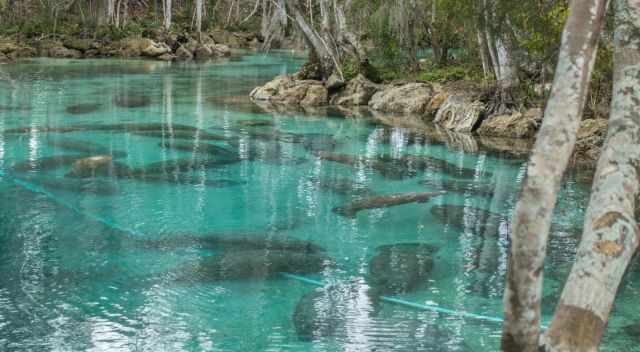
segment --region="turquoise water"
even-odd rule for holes
[[[250,54],[225,62],[202,64],[173,64],[143,61],[93,60],[36,60],[2,68],[7,78],[0,81],[0,221],[0,351],[492,351],[499,346],[501,306],[508,245],[509,220],[526,162],[490,153],[466,153],[435,142],[415,143],[410,131],[374,125],[365,120],[308,114],[271,114],[254,107],[246,98],[251,89],[278,74],[296,71],[302,60],[276,51],[268,55]],[[565,180],[554,222],[545,281],[544,318],[549,319],[575,252],[589,187],[570,174]],[[613,313],[603,351],[633,351],[637,341],[622,328],[637,321],[639,285],[627,278]],[[444,191],[449,191],[426,202],[359,211],[353,218],[339,215],[332,209],[373,196],[409,192]],[[79,158],[111,153],[117,166],[90,179],[71,178],[72,162]],[[401,245],[386,253],[382,246],[420,242],[426,250],[409,255],[422,270],[414,277]],[[327,160],[327,153],[352,155],[370,161],[348,165]],[[309,337],[300,332],[300,320],[316,312]],[[407,161],[406,155],[431,157],[427,166]],[[312,299],[318,283],[326,288]],[[246,126],[252,120],[261,120],[262,126]],[[376,269],[387,281],[374,279]]]

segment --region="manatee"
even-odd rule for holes
[[[312,182],[318,187],[323,190],[326,190],[339,195],[354,197],[358,197],[365,196],[371,194],[371,192],[369,188],[362,184],[349,179],[339,178],[329,178],[325,177],[323,178],[313,179]]]
[[[400,252],[409,252],[429,256],[439,251],[439,247],[431,244],[417,242],[415,243],[411,242],[406,243],[398,243],[383,245],[376,247],[376,251],[380,253],[391,252],[389,251]]]
[[[253,161],[257,161],[273,165],[300,165],[306,163],[308,160],[304,158],[286,154],[277,146],[270,146],[263,149],[252,149],[248,154],[248,160]]]
[[[181,282],[192,282],[196,280],[200,282],[210,282],[224,280],[244,280],[278,278],[281,273],[308,274],[319,273],[329,266],[333,265],[332,259],[323,254],[303,253],[287,251],[271,250],[249,250],[245,251],[229,251],[216,255],[202,258],[179,269],[177,280]]]
[[[102,156],[98,156],[80,159],[75,162],[70,172],[65,175],[65,177],[76,178],[114,177],[119,178],[133,178],[133,171],[127,165],[113,161],[111,156],[107,155]]]
[[[285,251],[303,253],[320,253],[325,251],[325,249],[309,241],[279,236],[270,236],[266,234],[226,233],[214,233],[212,234],[198,235],[182,234],[174,235],[163,239],[142,241],[142,247],[149,249],[171,249],[179,247],[196,247],[213,250],[220,249],[228,251],[265,250]]]
[[[446,174],[452,177],[461,178],[474,178],[478,172],[476,170],[458,166],[447,161],[427,156],[406,155],[398,158],[393,158],[390,156],[382,156],[378,158],[378,162],[392,162],[399,166],[404,164],[404,167],[422,171],[428,170]],[[481,175],[486,177],[490,177],[492,173],[486,172],[482,172]]]
[[[42,133],[67,133],[79,131],[84,130],[79,126],[56,127],[50,126],[42,126],[38,127],[22,127],[10,129],[7,129],[2,132],[5,134],[21,134]]]
[[[345,217],[354,218],[358,212],[362,210],[371,209],[391,207],[404,204],[413,203],[425,203],[433,197],[445,194],[446,193],[441,191],[439,192],[405,193],[393,194],[373,197],[352,202],[341,207],[337,207],[332,209],[333,212]]]
[[[357,302],[360,298],[357,285],[337,284],[335,285],[318,288],[304,295],[296,305],[292,318],[293,323],[299,340],[309,342],[333,335],[340,329],[345,329],[345,325],[347,318],[347,313]]]
[[[193,141],[197,140],[208,141],[224,141],[229,139],[227,137],[202,131],[184,131],[180,130],[174,131],[164,130],[166,131],[140,131],[132,132],[132,134],[143,137],[160,138],[175,140],[188,140]]]
[[[201,153],[209,155],[226,157],[230,157],[237,158],[237,152],[215,145],[207,143],[197,143],[175,142],[162,142],[158,144],[162,148],[172,149],[181,151]]]
[[[120,123],[118,124],[86,124],[61,127],[46,126],[34,127],[21,127],[12,129],[4,130],[3,133],[8,134],[48,133],[66,133],[83,131],[84,132],[94,131],[101,132],[109,132],[113,131],[126,132],[155,131],[167,131],[171,130],[176,131],[199,131],[196,127],[178,124],[150,123]]]
[[[151,101],[150,97],[142,95],[119,95],[114,98],[114,104],[119,107],[130,108],[145,107],[151,105]]]
[[[369,262],[367,280],[374,295],[393,295],[404,294],[412,292],[425,283],[432,270],[433,264],[432,258],[434,247],[429,245],[421,244],[403,244],[396,246],[383,246],[378,252]]]
[[[71,165],[81,158],[87,157],[84,155],[57,155],[55,156],[45,157],[32,161],[26,161],[16,164],[13,168],[13,170],[18,172],[37,171],[48,171]]]
[[[498,236],[500,223],[502,215],[482,209],[473,207],[453,205],[439,205],[431,208],[431,214],[437,219],[444,224],[453,226],[461,230],[468,229],[479,235],[485,236],[487,235]]]
[[[436,188],[440,188],[449,192],[459,193],[464,194],[468,193],[480,197],[492,197],[494,194],[495,186],[490,184],[485,184],[473,182],[447,179],[448,180],[440,180],[436,181],[428,180],[424,180],[419,182],[420,185]]]
[[[314,152],[319,151],[332,151],[336,148],[338,143],[335,138],[331,135],[325,134],[306,134],[301,137],[303,146],[306,150]]]
[[[116,195],[120,193],[119,189],[110,182],[99,180],[71,180],[59,177],[30,177],[24,179],[25,181],[36,184],[53,191],[59,191],[106,196]]]
[[[626,334],[626,335],[630,336],[635,340],[640,340],[640,323],[633,323],[635,324],[626,325],[623,329]]]
[[[238,125],[246,127],[268,127],[276,125],[273,121],[261,119],[254,119],[252,120],[244,120],[238,121]]]
[[[222,188],[239,186],[247,184],[245,183],[247,182],[223,179],[208,179],[181,174],[169,175],[139,175],[134,174],[132,178],[137,181],[148,183],[162,183],[178,185],[182,185],[201,186],[213,188]]]
[[[184,159],[167,160],[149,164],[137,169],[133,170],[133,174],[139,176],[156,175],[180,173],[188,173],[203,169],[208,169],[220,167],[234,163],[239,162],[241,159],[225,158],[214,158],[200,159],[182,158]]]
[[[360,166],[366,166],[376,171],[383,177],[394,180],[400,180],[417,176],[417,168],[412,168],[404,161],[399,159],[385,158],[364,158],[343,154],[332,153],[324,151],[321,151],[314,154],[324,160],[335,162],[355,167]]]
[[[119,158],[126,157],[128,153],[121,151],[113,151],[106,147],[97,143],[82,140],[64,139],[47,139],[47,144],[55,148],[67,150],[93,155],[102,155],[106,154],[110,155],[114,158]]]
[[[83,103],[85,104],[70,105],[65,108],[65,111],[70,114],[75,115],[87,114],[98,111],[102,106],[102,104],[94,103]]]

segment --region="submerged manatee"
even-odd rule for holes
[[[170,149],[188,152],[202,153],[208,155],[228,157],[237,158],[237,153],[231,150],[215,145],[207,143],[197,143],[175,142],[162,142],[158,145],[162,148]]]
[[[47,139],[47,144],[55,148],[73,151],[93,155],[110,155],[114,158],[119,158],[126,157],[128,153],[121,151],[113,151],[106,147],[97,143],[82,140],[64,139]]]
[[[103,155],[101,156],[97,156],[79,159],[74,163],[71,171],[65,175],[65,177],[78,178],[112,177],[121,178],[129,178],[133,177],[132,169],[127,166],[127,165],[113,161],[113,158],[109,155]]]
[[[43,187],[52,191],[60,191],[77,193],[98,195],[101,196],[110,196],[119,194],[120,190],[111,182],[100,180],[71,180],[66,178],[56,177],[28,177],[23,180]]]
[[[437,219],[444,224],[452,226],[462,230],[470,230],[479,235],[484,236],[498,236],[500,224],[503,217],[499,214],[482,209],[473,207],[453,205],[439,205],[431,208],[431,214]]]
[[[240,186],[245,184],[247,182],[224,179],[210,179],[182,174],[162,175],[150,175],[132,174],[132,180],[148,183],[161,183],[177,185],[203,186],[213,188],[223,188]]]
[[[306,294],[300,299],[295,308],[292,318],[293,323],[299,340],[308,342],[330,336],[334,335],[339,329],[345,329],[348,311],[351,310],[361,297],[359,297],[358,287],[353,285],[343,284],[339,284],[330,286],[319,288]]]
[[[274,121],[269,120],[259,119],[255,119],[251,120],[244,120],[238,121],[238,125],[246,127],[270,127],[275,125]]]
[[[338,141],[332,135],[326,134],[305,134],[300,137],[304,148],[309,151],[315,152],[318,151],[332,151],[338,146]]]
[[[320,253],[325,251],[325,249],[309,241],[279,236],[271,236],[264,234],[256,234],[252,235],[241,233],[221,233],[217,234],[195,235],[184,234],[176,235],[163,239],[143,240],[141,246],[147,249],[173,249],[181,247],[197,247],[205,249],[233,251],[264,250],[285,251],[303,253]]]
[[[129,108],[144,107],[151,105],[151,101],[150,97],[142,95],[119,95],[114,98],[114,104],[119,107]]]
[[[349,179],[341,178],[335,178],[321,177],[323,178],[312,179],[312,183],[322,190],[326,190],[336,194],[351,197],[359,197],[366,196],[371,194],[371,190],[366,186],[361,183]]]
[[[65,108],[65,111],[70,114],[75,115],[87,114],[98,111],[102,106],[102,104],[96,103],[84,103],[82,104],[70,105]]]
[[[134,175],[142,176],[153,175],[159,175],[181,173],[189,173],[203,169],[208,169],[221,167],[241,161],[240,159],[230,158],[215,158],[200,159],[193,159],[189,158],[169,160],[152,163],[136,169],[133,172]]]
[[[373,295],[392,295],[409,293],[414,291],[425,283],[432,270],[433,264],[432,256],[438,248],[431,245],[418,243],[406,243],[404,244],[383,246],[378,248],[378,254],[372,258],[369,263],[367,281],[371,286]]]
[[[496,185],[478,183],[474,182],[455,180],[440,180],[436,181],[430,180],[424,180],[419,182],[420,185],[436,188],[440,188],[449,192],[459,193],[464,194],[468,193],[480,197],[493,197]]]
[[[337,214],[351,218],[355,217],[358,212],[362,210],[371,209],[391,207],[411,203],[425,203],[433,197],[445,194],[445,192],[423,192],[421,193],[405,193],[377,196],[352,202],[344,206],[333,208],[332,211]]]
[[[177,124],[151,123],[121,123],[117,124],[89,124],[75,125],[63,127],[44,126],[38,127],[23,127],[5,130],[2,132],[6,134],[18,134],[41,133],[52,133],[87,132],[91,131],[102,132],[125,132],[148,131],[167,131],[171,130],[176,131],[197,131],[198,129],[192,126]]]
[[[217,255],[205,257],[179,269],[177,280],[183,282],[209,282],[225,280],[243,280],[277,278],[282,273],[305,274],[319,273],[333,264],[332,260],[326,255],[318,253],[303,253],[287,251],[267,250],[248,250],[246,251],[230,251]]]
[[[139,131],[131,133],[138,136],[154,138],[160,138],[172,140],[188,140],[193,141],[197,140],[208,141],[224,141],[229,139],[224,136],[210,133],[202,131],[188,131],[179,130],[175,131]]]
[[[53,156],[37,159],[33,161],[25,161],[14,165],[13,170],[18,172],[37,171],[49,171],[57,169],[62,167],[69,166],[76,162],[76,161],[87,156],[84,155],[56,155],[58,156]]]

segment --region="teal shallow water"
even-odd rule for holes
[[[245,100],[250,89],[280,73],[293,72],[302,61],[279,52],[268,55],[251,54],[221,63],[175,65],[144,61],[90,60],[36,60],[2,68],[13,81],[0,80],[0,130],[31,128],[19,133],[0,133],[0,351],[491,351],[499,345],[500,323],[376,300],[369,268],[384,245],[419,242],[437,247],[430,269],[409,292],[386,295],[402,301],[491,317],[500,317],[510,217],[524,169],[524,162],[484,153],[467,153],[436,143],[411,143],[408,131],[371,125],[365,121],[323,116],[266,114]],[[590,188],[569,175],[564,183],[554,223],[545,283],[545,317],[549,319],[572,261]],[[636,268],[632,268],[617,301],[603,351],[635,351],[636,340],[621,328],[638,321]],[[106,154],[120,156],[116,161],[129,168],[129,174],[86,181],[66,177],[71,163],[52,169],[38,162],[51,156]],[[316,308],[335,331],[310,343],[297,332],[293,319],[300,299],[317,288],[311,281],[342,287],[331,299],[315,300]],[[320,255],[328,260],[318,270],[304,266],[298,276],[258,275],[281,260],[276,244],[285,239],[307,241],[326,250]],[[382,209],[365,210],[348,219],[331,209],[371,195],[438,190],[450,191],[429,201]],[[211,277],[211,266],[220,264],[219,257],[242,262],[239,271],[252,273],[252,278]],[[384,163],[347,165],[319,158],[319,150],[365,158],[388,157]],[[211,144],[233,152],[232,162],[217,162],[229,156],[217,154],[212,163],[202,150]],[[395,273],[404,271],[403,262],[392,255],[383,263]],[[425,168],[407,161],[406,155],[433,157]],[[268,120],[273,126],[246,127],[241,120]],[[134,124],[155,124],[152,132],[136,133]],[[301,252],[287,251],[284,256],[292,261]],[[72,126],[74,131],[57,132],[52,129]],[[187,146],[180,150],[159,145]],[[183,132],[185,124],[198,130]],[[228,244],[242,238],[243,245]],[[179,173],[173,160],[181,161]]]

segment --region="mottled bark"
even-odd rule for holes
[[[607,138],[598,164],[590,201],[585,218],[584,232],[577,254],[577,258],[566,284],[552,322],[545,339],[548,351],[596,351],[603,335],[618,287],[629,263],[637,249],[640,232],[634,214],[640,183],[640,0],[615,0],[616,18],[614,63],[614,83],[613,98]]]
[[[538,352],[540,336],[540,307],[543,277],[543,264],[545,256],[552,213],[555,206],[562,178],[574,146],[596,54],[599,35],[602,29],[606,0],[573,0],[569,17],[565,26],[553,88],[545,111],[545,115],[527,170],[527,174],[513,217],[512,240],[504,299],[505,321],[503,326],[502,351]]]
[[[199,35],[201,33],[202,25],[203,9],[204,3],[203,5],[203,0],[196,0],[195,4],[196,8],[196,30]]]
[[[164,20],[163,25],[165,30],[170,30],[172,23],[172,0],[163,0],[163,4]]]

